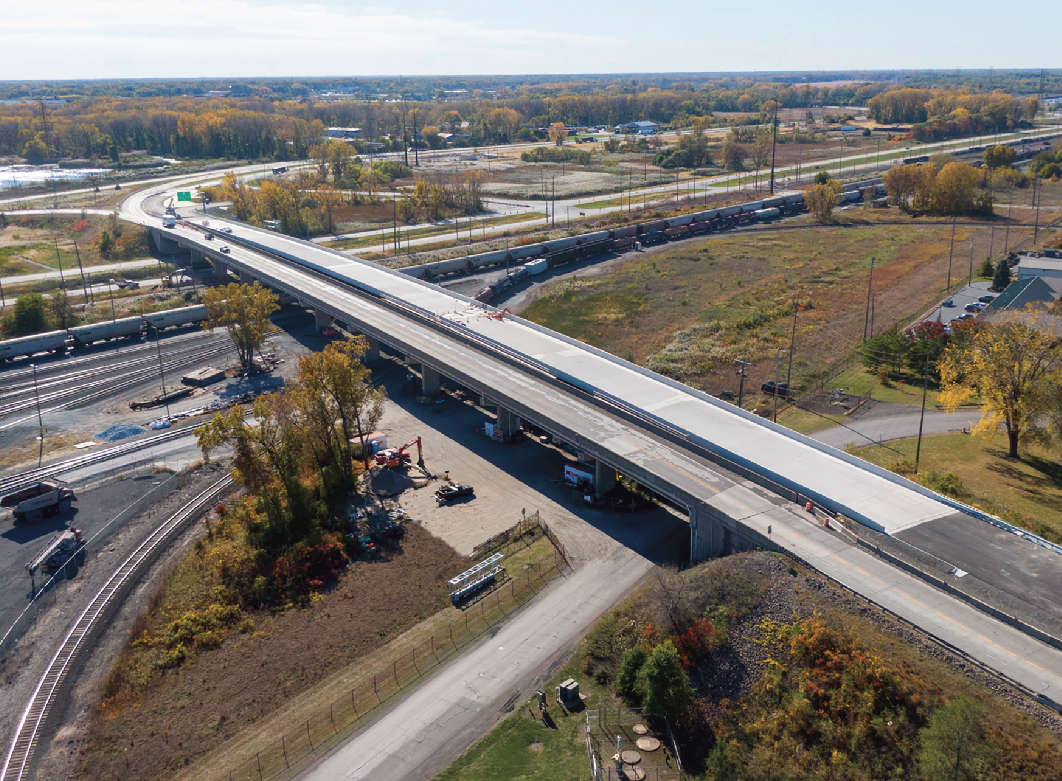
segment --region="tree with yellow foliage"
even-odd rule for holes
[[[982,418],[973,432],[992,436],[1002,424],[1008,436],[1009,456],[1017,459],[1019,442],[1035,433],[1051,386],[1053,373],[1062,366],[1062,341],[1047,318],[1030,309],[984,325],[967,338],[955,342],[946,349],[939,366],[942,387],[941,402],[947,411],[953,411],[968,400],[977,397],[981,399]]]
[[[549,138],[558,146],[562,146],[567,136],[567,130],[565,126],[562,122],[557,122],[550,125],[548,131]]]
[[[264,344],[266,333],[270,326],[270,315],[279,308],[277,295],[256,282],[251,285],[232,283],[226,286],[210,288],[203,296],[202,303],[208,307],[208,319],[204,324],[204,328],[226,327],[237,350],[241,365],[249,371],[253,370],[254,353]]]
[[[818,222],[823,223],[829,220],[836,205],[839,193],[843,191],[843,185],[835,180],[829,180],[823,183],[815,185],[804,192],[804,203]]]

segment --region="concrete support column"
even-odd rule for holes
[[[360,336],[367,344],[367,349],[361,360],[365,363],[376,361],[380,359],[380,341],[366,334],[360,334]]]
[[[211,263],[212,263],[215,275],[221,276],[225,276],[227,273],[227,266],[222,261],[212,258],[211,259]]]
[[[732,533],[724,517],[719,511],[704,503],[698,503],[690,509],[691,542],[690,551],[691,563],[714,557],[725,555],[730,552]]]
[[[612,490],[617,484],[617,471],[599,460],[596,464],[594,484],[595,493],[600,496]]]
[[[321,310],[315,309],[314,312],[316,330],[320,330],[330,326],[333,320],[332,316]]]
[[[519,432],[522,422],[519,416],[512,412],[498,405],[497,410],[497,425],[503,432],[507,439]]]
[[[424,364],[421,364],[422,384],[422,395],[427,396],[432,395],[440,390],[442,377],[438,371]]]
[[[255,282],[255,278],[248,272],[241,270],[239,272],[239,276],[241,284],[249,285]]]

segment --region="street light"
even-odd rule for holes
[[[30,363],[30,367],[32,372],[34,387],[34,393],[39,425],[39,434],[37,438],[40,442],[39,451],[38,468],[40,468],[42,463],[43,451],[44,434],[42,416],[40,405],[35,364]]]
[[[158,326],[153,326],[155,331],[158,358],[160,370],[161,396],[165,406],[167,419],[169,419],[170,415],[165,384],[163,364]]]

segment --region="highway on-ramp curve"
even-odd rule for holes
[[[282,236],[235,225],[233,235],[268,249],[273,255],[251,251],[248,244],[233,242],[230,255],[217,255],[217,243],[186,227],[165,233],[353,323],[366,324],[366,330],[474,388],[489,389],[488,395],[531,420],[547,423],[613,465],[623,464],[635,474],[673,487],[672,496],[681,501],[713,505],[766,539],[795,557],[1047,700],[1062,702],[1062,652],[1036,640],[860,550],[813,523],[792,504],[725,471],[647,425],[638,426],[569,386],[584,382],[598,390],[598,400],[612,396],[634,402],[648,420],[721,446],[722,452],[747,459],[788,485],[818,485],[827,506],[838,506],[863,521],[891,527],[893,531],[954,513],[957,509],[929,493],[863,467],[843,454],[723,407],[693,391],[522,321],[489,319],[483,309],[429,285]],[[309,776],[315,778],[419,779],[431,774],[426,752],[459,753],[477,737],[483,712],[495,713],[514,692],[525,692],[533,667],[540,673],[554,636],[559,649],[571,632],[583,632],[593,617],[631,587],[615,571],[590,564],[562,583],[552,585],[532,608],[520,612],[498,635],[487,640],[423,684],[376,727],[366,728]],[[139,193],[123,205],[123,217],[155,228],[158,221],[142,204],[157,193]],[[305,260],[338,275],[358,274],[359,292],[276,255]],[[386,306],[368,290],[397,296],[436,321]],[[563,586],[576,581],[594,609],[584,613],[580,600]],[[564,375],[569,387],[549,379]]]

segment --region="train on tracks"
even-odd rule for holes
[[[193,306],[90,324],[15,339],[0,341],[0,362],[5,362],[15,358],[43,353],[65,352],[78,347],[85,347],[94,343],[120,338],[137,339],[147,332],[200,323],[208,318],[207,307],[202,305]]]
[[[400,269],[404,273],[421,279],[430,280],[446,275],[471,272],[493,266],[515,266],[506,277],[484,288],[474,295],[474,299],[488,304],[497,296],[528,278],[565,264],[606,253],[626,251],[638,245],[644,246],[717,232],[748,224],[768,222],[805,211],[803,193],[791,193],[753,202],[713,209],[524,246]],[[870,187],[876,195],[884,193],[880,178],[847,184],[839,197],[841,203],[860,201]]]

